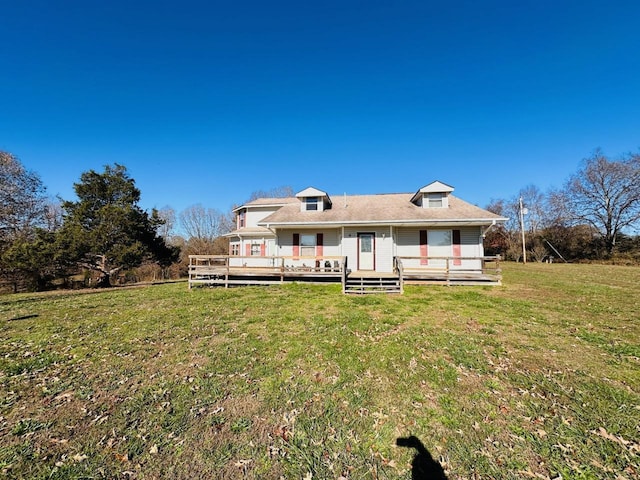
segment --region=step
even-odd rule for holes
[[[400,279],[392,277],[347,277],[345,285],[345,293],[350,294],[373,294],[396,293],[402,293],[400,287]]]

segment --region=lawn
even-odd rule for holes
[[[187,289],[186,283],[92,291],[8,295],[0,297],[0,476],[7,478],[107,478],[410,479],[413,451],[396,446],[396,438],[417,435],[451,479],[494,478],[631,479],[640,477],[640,268],[597,265],[505,264],[503,287],[407,286],[403,296],[343,296],[339,286],[295,284],[271,287]]]

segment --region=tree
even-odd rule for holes
[[[9,278],[13,277],[14,292],[18,292],[18,283],[30,290],[42,291],[49,287],[52,280],[59,278],[65,274],[64,264],[60,262],[60,258],[55,249],[55,233],[37,227],[29,238],[18,238],[3,252],[2,259],[3,263],[10,268],[6,273]]]
[[[510,253],[513,249],[513,245],[517,242],[517,236],[508,228],[506,224],[498,224],[489,228],[485,233],[484,244],[485,254],[490,255],[501,255],[506,258],[510,258]],[[503,199],[495,199],[491,198],[490,203],[484,208],[491,212],[503,216],[507,216],[506,212],[507,208],[507,202]]]
[[[168,246],[162,237],[158,236],[157,230],[162,221],[154,209],[150,215],[139,207],[140,192],[124,166],[117,164],[113,166],[106,166],[103,174],[91,170],[82,174],[79,182],[73,186],[79,200],[63,202],[62,207],[65,213],[63,226],[57,233],[58,251],[69,261],[79,266],[99,273],[98,286],[109,286],[111,276],[123,269],[139,266],[145,261],[155,261],[164,266],[171,264],[177,257],[178,252],[176,248]]]
[[[46,190],[40,178],[36,173],[26,170],[17,158],[11,153],[0,151],[0,241],[11,241],[18,237],[27,237],[33,232],[34,228],[44,224],[47,210],[46,205]]]
[[[158,228],[158,234],[168,243],[174,234],[174,230],[176,222],[176,213],[174,209],[168,206],[166,206],[159,210],[158,211],[158,216],[163,222]]]
[[[209,242],[213,242],[218,237],[230,231],[230,226],[225,215],[215,208],[206,208],[199,204],[188,207],[179,214],[180,224],[184,233],[186,234],[188,238],[192,238]]]
[[[257,190],[252,192],[247,202],[253,201],[259,198],[279,198],[292,197],[296,194],[291,186],[279,186],[266,191],[264,190]]]
[[[546,201],[545,196],[536,185],[531,184],[519,190],[518,199],[514,200],[513,202],[516,207],[516,214],[519,207],[519,199],[522,198],[523,206],[527,209],[526,220],[526,229],[531,233],[535,234],[539,229],[543,228],[545,223]]]
[[[626,154],[618,160],[610,160],[600,150],[596,150],[592,156],[584,160],[581,169],[569,178],[565,186],[564,191],[568,211],[574,224],[585,223],[591,225],[601,234],[607,254],[611,255],[616,245],[617,238],[623,230],[637,225],[640,220],[640,154]]]
[[[40,229],[48,226],[48,206],[45,188],[38,174],[27,170],[15,156],[10,153],[0,151],[0,272],[2,279],[12,285],[14,293],[19,290],[19,285],[26,286],[30,289],[43,287],[44,280],[52,270],[51,254],[42,254],[51,244],[44,239],[44,232]]]

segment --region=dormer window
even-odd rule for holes
[[[415,205],[422,208],[449,208],[449,195],[454,189],[450,186],[438,181],[435,181],[417,191],[410,201]]]
[[[318,209],[318,201],[319,201],[318,197],[306,197],[305,200],[305,206],[307,211],[317,211]]]
[[[238,213],[238,228],[244,228],[245,226],[245,211],[243,210]]]
[[[443,198],[445,196],[441,193],[429,193],[425,196],[427,197],[426,199],[428,203],[428,208],[441,208],[444,206],[443,203]]]
[[[327,193],[311,187],[310,187],[296,194],[296,196],[300,201],[300,210],[303,212],[307,211],[322,212],[331,208],[331,201]]]

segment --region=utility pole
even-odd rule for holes
[[[526,213],[523,208],[522,196],[521,195],[519,199],[520,215],[521,234],[522,240],[523,265],[527,263],[526,250],[525,240],[524,217],[524,213]]]

